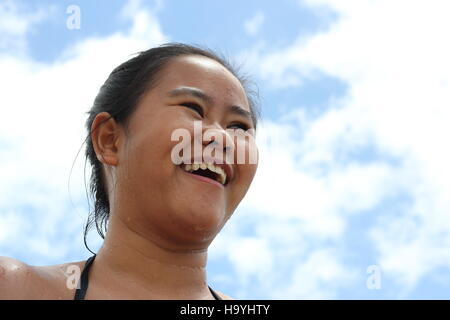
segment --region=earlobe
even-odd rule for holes
[[[103,161],[102,162],[102,163],[113,166],[117,166],[118,162],[117,154],[110,154],[112,155],[102,156]]]

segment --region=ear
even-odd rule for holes
[[[112,118],[110,114],[106,112],[102,112],[97,114],[92,124],[91,129],[91,137],[94,149],[96,154],[99,161],[106,165],[116,166],[119,162],[118,153],[118,144],[120,136],[121,131],[119,126],[116,121]]]

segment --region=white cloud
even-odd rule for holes
[[[311,118],[305,113],[290,122],[294,123],[291,128],[283,122],[272,124],[276,133],[283,132],[281,149],[270,146],[262,155],[283,169],[283,178],[269,171],[274,168],[263,163],[261,177],[249,199],[251,205],[263,207],[267,215],[288,215],[302,220],[312,234],[329,236],[337,240],[345,230],[350,213],[359,213],[383,203],[387,198],[401,195],[408,200],[407,204],[396,202],[390,210],[379,211],[376,225],[372,225],[370,233],[384,276],[400,287],[395,296],[406,296],[423,277],[440,267],[450,268],[448,249],[450,242],[450,172],[448,168],[450,153],[448,146],[450,111],[450,45],[446,40],[450,24],[446,17],[450,4],[445,1],[345,1],[324,0],[305,2],[315,10],[334,9],[340,17],[324,32],[298,39],[293,45],[257,56],[252,52],[253,60],[263,78],[272,81],[274,85],[295,87],[320,73],[335,77],[349,85],[346,96],[329,104],[320,116]],[[369,159],[369,163],[354,158],[351,153],[365,147],[373,147],[382,157]],[[270,180],[274,188],[263,191],[264,179]]]
[[[121,13],[121,17],[125,20],[132,20],[133,22],[130,34],[133,38],[141,39],[145,41],[149,41],[157,43],[161,43],[165,39],[158,20],[155,15],[164,8],[164,2],[161,0],[157,0],[154,2],[152,7],[145,10],[142,0],[129,0],[126,4]]]
[[[275,294],[280,298],[284,296],[293,297],[297,299],[335,299],[337,295],[337,288],[349,286],[355,281],[355,270],[349,271],[347,266],[343,265],[339,260],[333,257],[339,256],[339,253],[332,249],[323,248],[315,251],[304,261],[295,268],[292,278],[292,283],[286,288],[276,288],[280,291]]]
[[[26,35],[32,32],[34,26],[43,21],[54,11],[54,7],[49,7],[45,9],[41,7],[32,12],[24,9],[21,3],[10,0],[5,0],[0,3],[0,52],[4,52],[17,54],[26,51],[27,48]]]
[[[244,28],[247,34],[251,36],[253,36],[257,35],[263,24],[265,20],[265,16],[263,12],[259,11],[254,14],[254,16],[250,19],[244,22]]]
[[[229,250],[231,263],[236,266],[236,272],[242,281],[248,281],[251,275],[256,276],[261,280],[268,276],[268,271],[272,269],[273,259],[272,253],[267,242],[267,239],[256,237],[241,237],[239,240],[232,243]],[[247,259],[247,255],[251,254],[252,259]]]

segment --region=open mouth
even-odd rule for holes
[[[205,162],[200,164],[182,164],[180,165],[183,170],[192,174],[198,175],[215,181],[220,183],[221,185],[226,186],[228,182],[227,179],[227,175],[222,168],[211,163],[206,164]]]

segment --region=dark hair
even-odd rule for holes
[[[200,48],[195,46],[177,43],[169,43],[140,52],[134,57],[115,68],[100,89],[92,107],[87,113],[89,115],[86,123],[87,135],[86,139],[87,143],[85,154],[91,165],[92,169],[90,180],[90,189],[94,202],[93,212],[89,212],[88,219],[84,229],[84,242],[87,249],[92,252],[87,245],[87,234],[94,223],[98,233],[103,239],[106,233],[110,210],[109,201],[105,186],[105,178],[102,171],[103,164],[98,160],[94,150],[91,135],[92,124],[97,114],[107,111],[115,121],[121,124],[126,128],[128,120],[138,104],[141,97],[154,86],[159,73],[172,58],[185,55],[199,55],[209,58],[218,62],[231,72],[241,83],[246,93],[255,127],[260,116],[260,112],[255,100],[258,98],[257,90],[250,89],[248,79],[238,75],[236,70],[232,67],[228,61],[210,50]]]

